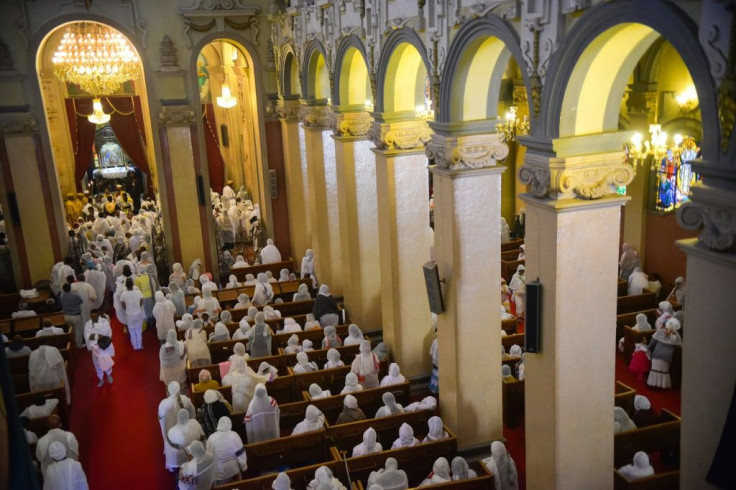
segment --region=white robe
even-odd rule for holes
[[[166,460],[166,469],[173,469],[178,467],[178,450],[168,444],[166,438],[169,430],[176,425],[178,409],[183,408],[189,410],[190,419],[196,418],[196,411],[190,399],[184,395],[180,395],[181,406],[177,400],[177,396],[169,396],[160,402],[158,410],[158,417],[164,443],[164,453]]]
[[[95,308],[99,308],[102,304],[105,294],[105,290],[107,282],[107,278],[104,272],[94,269],[85,271],[84,275],[85,277],[85,281],[93,287],[96,295],[96,300],[93,306]]]
[[[236,456],[236,452],[243,449],[243,441],[237,433],[231,430],[227,431],[222,431],[218,430],[209,437],[206,444],[206,449],[215,456],[215,480],[220,480],[229,478],[241,471],[247,469],[247,456],[244,450],[240,455]]]
[[[59,442],[63,444],[67,451],[67,458],[78,459],[79,449],[78,442],[75,436],[70,432],[58,428],[49,430],[45,435],[40,438],[37,443],[35,452],[36,460],[41,463],[42,472],[45,472],[46,468],[54,461],[48,455],[48,448],[52,442]]]
[[[279,438],[280,436],[280,411],[276,401],[269,395],[267,401],[255,398],[252,400],[244,419],[247,437],[249,444]]]
[[[154,317],[156,321],[156,329],[159,340],[165,340],[167,331],[175,329],[175,322],[174,317],[176,314],[176,308],[172,301],[165,299],[162,302],[156,301],[152,311]]]
[[[281,253],[276,246],[271,244],[272,245],[266,245],[261,251],[261,260],[262,264],[267,264],[274,263],[282,261]]]
[[[95,308],[95,304],[97,301],[97,295],[93,286],[85,282],[76,282],[70,285],[72,292],[76,292],[82,298],[83,302],[81,308],[82,324],[85,325],[90,318],[90,313],[91,309]]]
[[[48,466],[44,475],[44,481],[43,490],[88,490],[89,486],[84,472],[80,463],[73,459],[68,458],[61,461],[55,462]]]
[[[63,384],[65,389],[67,404],[71,403],[71,397],[69,384],[63,358],[56,347],[46,345],[42,345],[30,354],[29,359],[29,383],[31,391],[37,391],[56,388]]]
[[[189,419],[186,424],[182,425],[177,424],[168,431],[168,437],[170,442],[179,446],[177,453],[177,459],[179,466],[188,461],[188,458],[185,449],[193,441],[203,439],[205,435],[199,423],[193,419]]]

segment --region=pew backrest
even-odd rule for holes
[[[631,462],[635,453],[639,451],[650,453],[659,451],[679,453],[680,425],[681,419],[670,411],[663,409],[660,423],[619,433],[614,435],[614,466],[618,468]]]

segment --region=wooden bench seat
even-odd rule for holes
[[[329,459],[329,449],[327,445],[326,429],[283,437],[276,439],[245,445],[248,464],[248,468],[245,473],[245,478],[257,477],[262,471],[273,471],[284,467],[295,468],[313,465]]]
[[[397,403],[406,406],[410,401],[410,383],[407,381],[401,384],[375,388],[351,393],[356,399],[360,407],[368,418],[372,418],[378,409],[383,406],[382,395],[386,392],[391,392],[393,393]],[[311,400],[307,393],[305,399],[319,408],[325,416],[328,421],[335,421],[340,413],[343,409],[345,395],[341,394],[334,394],[332,396],[315,400]],[[340,393],[340,389],[335,393]]]
[[[652,292],[647,292],[647,293],[636,295],[621,296],[617,298],[617,315],[628,313],[637,312],[650,309],[656,309],[658,305],[658,301],[656,295]]]
[[[294,261],[291,257],[284,261],[267,264],[261,264],[238,268],[230,268],[230,274],[235,276],[239,282],[243,282],[247,274],[252,274],[256,279],[259,273],[264,272],[271,271],[274,277],[278,278],[280,274],[281,269],[288,269],[290,273],[296,270]]]
[[[521,252],[521,249],[512,249],[514,250],[502,251],[501,254],[501,260],[506,262],[510,262],[518,260],[518,256]]]
[[[58,387],[49,389],[30,392],[15,395],[16,403],[19,414],[29,406],[33,405],[38,397],[41,396],[47,399],[55,398],[59,400],[56,411],[60,418],[63,427],[68,428],[69,421],[68,410],[66,402],[66,392],[63,385]],[[40,439],[42,434],[37,434]],[[45,423],[43,425],[45,428]]]
[[[518,345],[524,349],[525,345],[525,334],[521,333],[522,334],[515,334],[506,336],[501,338],[502,345],[503,345],[507,353],[508,353],[510,349],[514,344]]]
[[[427,421],[433,416],[433,411],[423,410],[408,412],[381,418],[371,418],[361,421],[335,425],[327,423],[327,438],[330,445],[336,447],[341,451],[347,451],[350,455],[353,448],[362,442],[364,432],[369,428],[373,428],[377,434],[377,440],[384,449],[389,449],[394,441],[398,436],[399,429],[404,422],[411,425],[415,432],[415,437],[421,441],[428,431]]]
[[[294,388],[297,393],[304,391],[308,391],[309,387],[312,383],[316,383],[324,390],[329,390],[333,393],[338,393],[344,388],[345,382],[345,378],[351,370],[351,366],[347,365],[342,367],[325,370],[321,370],[300,374],[296,374],[290,366],[287,367],[289,374],[294,375]]]
[[[619,297],[628,295],[628,281],[624,279],[619,278],[617,282],[617,296]]]
[[[50,320],[54,326],[61,327],[66,327],[66,322],[62,312],[53,312],[33,316],[14,319],[7,319],[0,322],[0,331],[11,339],[16,333],[26,338],[34,337],[36,333],[41,327],[44,320]]]
[[[508,335],[512,335],[517,333],[517,329],[519,321],[517,317],[510,319],[506,320],[502,320],[501,325],[501,329],[505,331]]]
[[[331,460],[315,464],[298,468],[289,469],[284,472],[289,476],[291,483],[291,487],[297,490],[303,490],[314,478],[314,474],[319,467],[324,466],[330,469],[334,475],[342,463],[332,458],[327,458]],[[268,472],[268,474],[234,482],[225,485],[212,487],[215,490],[272,490],[272,484],[278,473],[274,472]]]
[[[636,452],[641,451],[649,453],[657,452],[679,454],[679,445],[681,418],[666,409],[662,409],[661,422],[653,425],[618,433],[614,437],[614,466],[618,468],[626,464],[630,464]]]
[[[525,380],[520,380],[508,381],[504,380],[502,384],[503,385],[502,400],[503,420],[504,426],[512,428],[518,426],[520,422],[524,420],[525,406]]]
[[[615,385],[614,406],[623,408],[630,416],[634,414],[634,399],[637,391],[621,382],[617,381]]]
[[[521,239],[515,239],[508,242],[503,242],[501,245],[501,253],[512,250],[516,250],[520,249],[520,246],[524,244],[524,240],[523,238]]]
[[[679,489],[679,482],[680,474],[679,470],[665,472],[656,474],[648,477],[632,480],[630,480],[615,469],[614,472],[614,490],[675,490]]]

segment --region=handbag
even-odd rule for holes
[[[97,340],[97,345],[103,350],[107,349],[112,343],[112,339],[108,336],[98,335]]]

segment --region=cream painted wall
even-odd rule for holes
[[[303,129],[300,129],[297,119],[287,120],[281,120],[285,168],[289,216],[289,227],[292,246],[292,252],[299,266],[307,248],[311,248],[311,231],[308,208],[305,204],[308,198],[306,182],[308,176],[302,173],[300,142],[303,142]]]

